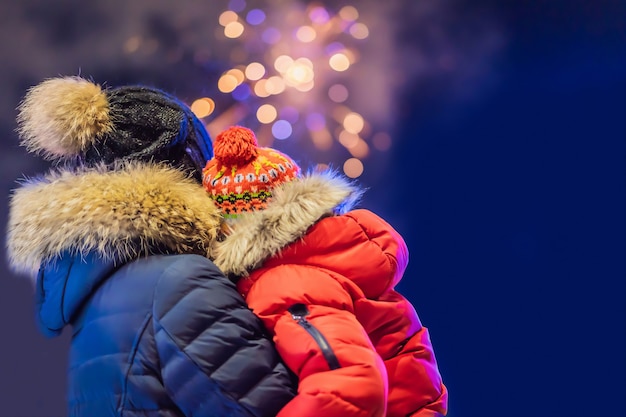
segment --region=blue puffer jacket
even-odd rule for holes
[[[72,325],[72,338],[68,376],[68,415],[85,417],[110,416],[273,416],[295,395],[291,374],[282,363],[259,322],[235,288],[206,256],[201,256],[216,237],[219,215],[200,186],[177,171],[148,165],[132,165],[119,172],[84,171],[79,173],[60,172],[26,183],[15,192],[11,200],[7,243],[10,263],[15,271],[26,271],[36,275],[37,318],[43,332],[51,336],[60,334],[66,326]]]

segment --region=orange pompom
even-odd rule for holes
[[[226,166],[235,166],[239,167],[248,163],[257,157],[258,153],[258,145],[256,137],[250,129],[239,126],[233,126],[218,134],[214,142],[214,157],[222,164]]]
[[[243,213],[265,209],[271,199],[274,187],[296,179],[300,174],[300,168],[293,159],[279,151],[268,147],[258,147],[257,139],[250,129],[238,126],[233,126],[217,135],[214,142],[214,157],[208,161],[203,171],[203,185],[216,205],[222,212],[225,217],[232,219]]]

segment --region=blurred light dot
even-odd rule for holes
[[[350,158],[344,162],[343,167],[344,172],[348,177],[352,178],[356,178],[362,175],[364,169],[363,164],[359,159],[355,158]]]
[[[190,108],[195,115],[199,118],[203,118],[211,114],[215,108],[215,104],[213,99],[204,97],[206,98],[201,98],[196,100],[192,103]]]
[[[356,51],[350,49],[346,49],[346,50],[342,52],[345,54],[348,59],[351,65],[357,61],[357,52],[354,52]]]
[[[357,39],[364,39],[368,37],[369,35],[369,30],[367,26],[365,24],[361,23],[355,23],[350,27],[349,31],[352,36]]]
[[[278,29],[274,28],[269,28],[265,30],[264,30],[261,37],[264,42],[269,44],[273,44],[277,43],[280,39],[281,37],[281,33]]]
[[[328,91],[328,95],[331,100],[337,103],[340,103],[346,101],[349,95],[348,90],[344,85],[340,84],[335,84],[330,87]]]
[[[338,42],[332,42],[325,47],[325,50],[328,55],[332,55],[338,52],[345,50],[345,47],[342,43]]]
[[[237,38],[243,34],[244,30],[244,26],[240,22],[234,21],[236,22],[231,22],[226,25],[224,29],[224,35],[229,38]]]
[[[282,93],[285,89],[285,81],[281,77],[277,76],[273,76],[268,78],[266,82],[265,87],[266,91],[270,94],[275,95]]]
[[[302,91],[308,91],[305,86],[312,83],[314,77],[313,64],[308,58],[299,58],[289,66],[284,73],[285,82],[289,85],[297,88]]]
[[[304,92],[311,91],[314,87],[314,82],[312,81],[308,81],[310,82],[302,83],[298,84],[293,87],[299,91]]]
[[[266,90],[266,84],[267,80],[263,79],[257,81],[254,87],[254,91],[255,95],[262,98],[267,97],[271,94]]]
[[[317,149],[326,151],[331,149],[333,145],[333,139],[327,129],[323,129],[316,131],[310,131],[312,141],[313,141],[314,145]]]
[[[319,24],[323,24],[329,21],[329,15],[327,11],[324,7],[313,7],[309,13],[309,17],[313,23]]]
[[[243,101],[247,99],[251,94],[251,90],[248,84],[240,84],[233,90],[232,94],[233,98],[237,100],[238,101]]]
[[[357,113],[352,112],[346,115],[343,121],[343,126],[345,130],[351,133],[357,134],[363,130],[364,124],[364,120],[362,116]]]
[[[391,146],[391,138],[388,133],[382,132],[380,132],[375,134],[372,138],[372,143],[376,149],[383,151],[384,151],[388,150]]]
[[[234,68],[229,70],[225,73],[233,76],[237,79],[237,83],[240,84],[244,81],[245,77],[243,71],[237,68]]]
[[[354,147],[358,144],[359,140],[359,136],[353,133],[344,130],[339,134],[338,138],[339,142],[346,148],[349,149]]]
[[[311,69],[313,69],[313,63],[310,59],[305,57],[302,57],[295,60],[295,62],[296,64],[303,65]]]
[[[345,54],[341,53],[338,53],[331,56],[329,60],[329,64],[332,69],[339,72],[345,71],[349,68],[350,64],[349,60]]]
[[[232,22],[236,22],[238,19],[238,15],[234,12],[230,10],[229,10],[220,14],[219,19],[218,17],[219,24],[225,27],[230,23]]]
[[[245,70],[245,74],[248,79],[255,81],[261,79],[265,73],[265,69],[263,65],[261,63],[257,62],[253,62],[248,65],[247,66]]]
[[[252,9],[247,13],[246,20],[249,24],[254,25],[258,25],[262,23],[265,19],[265,14],[262,10],[258,9]]]
[[[365,141],[362,139],[360,137],[354,147],[348,148],[348,149],[352,156],[359,159],[364,158],[369,154],[369,147]]]
[[[246,1],[244,0],[230,0],[228,4],[229,9],[234,11],[239,12],[245,9],[246,5]]]
[[[293,63],[294,62],[292,58],[286,55],[279,55],[274,62],[274,68],[281,73],[285,73]]]
[[[349,21],[353,21],[357,19],[358,19],[359,15],[358,11],[355,7],[351,6],[344,6],[338,13],[340,17],[344,20]]]
[[[141,43],[141,38],[137,36],[133,36],[126,40],[123,47],[124,51],[125,52],[129,54],[136,52],[139,48]]]
[[[343,105],[337,105],[332,109],[331,113],[333,117],[339,124],[343,124],[343,122],[345,118],[351,111],[350,109]]]
[[[281,119],[287,120],[289,123],[294,124],[298,121],[299,117],[299,113],[297,109],[291,106],[286,106],[282,108],[281,107],[280,114],[279,112]]]
[[[281,140],[288,138],[292,133],[292,127],[290,123],[285,120],[277,120],[272,126],[272,133],[275,138]]]
[[[258,109],[256,113],[257,118],[261,123],[268,124],[272,122],[276,119],[277,115],[277,111],[273,105],[267,104],[262,104]]]
[[[290,68],[287,73],[288,79],[292,80],[296,83],[302,83],[308,81],[310,78],[310,69],[304,66],[299,65],[295,65]]]
[[[320,113],[314,112],[307,115],[306,120],[306,125],[309,130],[314,131],[318,131],[324,129],[326,126],[326,118]]]
[[[297,29],[296,34],[296,38],[300,41],[306,43],[311,42],[316,38],[317,34],[315,30],[315,29],[310,26],[302,26]]]
[[[237,86],[238,84],[237,80],[233,75],[227,74],[223,74],[218,81],[218,88],[221,92],[228,93],[232,92]]]

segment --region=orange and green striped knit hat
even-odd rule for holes
[[[233,218],[242,213],[258,210],[265,208],[272,195],[272,190],[275,186],[292,180],[298,177],[301,171],[299,166],[288,156],[274,149],[265,147],[258,147],[256,136],[250,129],[239,126],[232,126],[216,136],[214,143],[214,157],[208,161],[203,171],[203,185],[226,218]]]

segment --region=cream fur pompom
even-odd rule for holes
[[[111,119],[109,106],[106,95],[99,85],[95,84],[80,77],[64,77],[48,79],[29,89],[25,97],[18,107],[17,130],[21,140],[21,144],[31,151],[42,155],[47,159],[59,159],[70,158],[78,154],[103,135],[113,130],[113,124]]]

